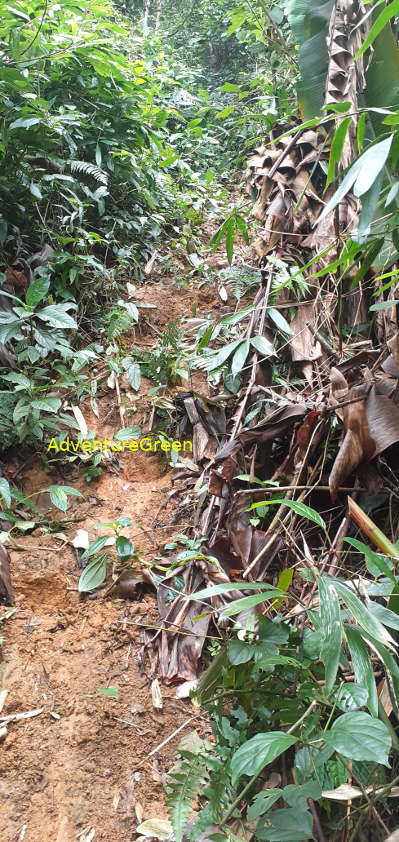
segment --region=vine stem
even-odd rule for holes
[[[258,772],[252,776],[249,781],[228,809],[222,818],[220,824],[221,828],[228,820],[236,808],[258,777],[261,772]],[[286,733],[289,734],[293,732],[297,727],[301,725],[317,704],[317,700],[313,700],[301,717],[288,729]]]

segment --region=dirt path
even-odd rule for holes
[[[29,536],[17,536],[23,551],[11,551],[12,571],[17,610],[5,628],[6,641],[0,666],[1,686],[9,691],[1,716],[40,708],[44,711],[33,718],[9,724],[7,737],[0,745],[0,839],[6,842],[85,842],[90,839],[112,842],[130,842],[136,838],[136,828],[142,819],[166,816],[163,781],[181,734],[150,759],[149,752],[197,712],[190,701],[177,700],[174,687],[163,687],[164,710],[153,709],[149,679],[140,671],[138,655],[141,645],[141,626],[132,623],[157,624],[153,595],[146,594],[137,602],[97,598],[80,601],[76,590],[79,573],[73,548],[52,535],[42,535],[38,529]],[[83,479],[60,479],[80,489],[87,496],[83,502],[75,498],[69,513],[77,521],[65,532],[70,540],[79,528],[89,529],[91,541],[99,532],[93,525],[125,514],[145,528],[145,534],[133,527],[128,531],[147,560],[152,559],[169,537],[184,529],[184,524],[173,525],[173,508],[163,508],[155,524],[154,518],[171,486],[173,473],[157,454],[125,453],[115,474],[105,471],[96,483],[87,486]],[[142,298],[160,307],[151,311],[151,320],[161,331],[171,317],[179,319],[186,314],[193,300],[209,309],[209,293],[188,292],[166,282],[139,288]],[[93,423],[104,438],[120,427],[115,392],[100,400],[100,420]],[[25,494],[49,485],[49,477],[35,467],[21,479]],[[110,685],[118,687],[118,699],[104,698],[98,689]],[[202,731],[203,721],[198,717],[187,728]]]

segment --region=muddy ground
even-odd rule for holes
[[[142,820],[166,817],[164,786],[165,776],[183,733],[195,729],[202,735],[208,730],[206,721],[191,700],[176,699],[176,687],[162,686],[163,710],[153,708],[151,682],[140,664],[143,627],[159,623],[153,595],[144,592],[135,602],[103,596],[81,600],[77,591],[79,569],[74,548],[63,538],[37,529],[29,535],[16,535],[17,547],[10,550],[16,610],[4,629],[6,639],[0,664],[1,688],[8,691],[1,716],[42,708],[38,715],[9,724],[7,736],[0,744],[0,839],[4,842],[78,842],[93,841],[128,842],[137,838],[136,829]],[[90,485],[75,475],[47,476],[36,460],[22,469],[17,456],[5,469],[9,478],[19,470],[18,485],[26,495],[57,482],[73,485],[85,494],[85,500],[74,499],[66,516],[74,522],[60,525],[60,534],[71,540],[79,529],[88,529],[91,539],[104,532],[93,525],[127,515],[146,530],[132,527],[126,530],[147,561],[152,561],[168,539],[188,525],[177,521],[173,501],[166,505],[174,474],[164,457],[152,453],[126,453]],[[188,314],[195,300],[197,313],[223,308],[213,288],[180,289],[169,279],[137,288],[142,299],[157,305],[157,309],[149,311],[151,323],[161,332],[171,317],[179,319]],[[115,391],[99,399],[99,419],[92,417],[86,404],[81,405],[90,428],[97,430],[98,437],[108,437],[121,426]],[[127,426],[149,418],[145,397]],[[190,718],[184,730],[151,757],[150,752]],[[117,686],[118,699],[103,697],[98,688]],[[132,337],[134,342],[153,343],[157,337],[149,334]],[[48,495],[41,495],[37,502],[42,509],[48,509]]]

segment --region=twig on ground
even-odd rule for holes
[[[153,749],[146,757],[149,758],[156,754],[166,745],[179,733],[193,721],[201,715],[199,714],[193,716],[188,719],[170,735]]]

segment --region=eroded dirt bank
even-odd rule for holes
[[[202,733],[205,724],[190,701],[176,699],[176,687],[162,687],[164,710],[155,710],[151,695],[151,683],[139,666],[142,627],[159,623],[152,594],[146,592],[135,602],[101,597],[81,601],[76,589],[80,572],[73,547],[55,535],[43,535],[38,528],[30,535],[17,535],[18,549],[11,550],[13,584],[17,609],[5,628],[6,643],[2,650],[1,687],[8,692],[1,716],[44,708],[37,716],[9,724],[6,738],[0,745],[0,838],[6,842],[84,842],[89,839],[125,842],[136,839],[136,828],[142,819],[167,816],[164,804],[164,778],[182,733],[169,742],[166,747],[150,757],[150,752],[189,718],[195,717],[186,727]],[[66,480],[85,494],[85,501],[75,499],[67,514],[74,522],[61,530],[70,541],[78,528],[89,530],[91,540],[102,532],[94,524],[127,515],[144,529],[124,529],[149,562],[171,536],[185,527],[175,522],[173,503],[166,504],[174,472],[159,455],[126,452],[110,470],[105,470],[99,480],[88,486],[80,477]],[[193,293],[163,283],[140,288],[140,295],[156,304],[159,309],[150,311],[152,323],[162,330],[170,318],[185,315],[193,300]],[[85,414],[104,438],[120,427],[115,394],[111,393],[99,401],[100,415],[97,421]],[[36,466],[20,476],[23,491],[27,494],[47,486],[50,478]],[[102,697],[99,687],[117,686],[118,699]],[[139,409],[130,423],[140,423],[149,408]],[[206,293],[196,292],[199,306],[205,303]],[[40,507],[48,507],[47,494],[37,500]]]

